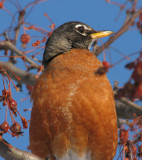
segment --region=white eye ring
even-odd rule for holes
[[[84,36],[88,36],[87,35],[85,32],[81,32],[78,30],[81,26],[84,30],[85,31],[90,31],[92,29],[90,28],[89,28],[85,25],[81,24],[77,24],[75,27],[75,31]]]
[[[86,30],[91,30],[85,25],[81,24],[77,24],[75,27],[76,29],[80,27],[83,27],[85,31]]]

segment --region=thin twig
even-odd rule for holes
[[[20,14],[21,11],[19,11],[18,24],[16,28],[15,26],[14,32],[15,30],[15,34],[13,44],[13,45],[17,46],[16,45],[18,38],[20,30],[21,25],[23,24],[24,14]],[[14,53],[11,49],[11,56],[13,56],[8,59],[13,63],[15,63],[15,59],[14,55],[13,57]]]
[[[119,31],[114,34],[114,35],[109,38],[109,40],[105,43],[104,43],[103,47],[98,47],[94,54],[97,56],[105,49],[103,48],[108,48],[111,43],[112,43],[123,34],[128,30],[129,26],[131,26],[135,20],[139,15],[142,11],[142,8],[141,8],[135,13],[134,13],[132,17],[121,27]]]
[[[40,67],[40,65],[39,65],[26,56],[19,50],[10,42],[8,41],[3,41],[5,42],[0,42],[0,50],[4,49],[8,49],[16,53],[16,55],[21,56],[25,59],[24,60],[28,62],[31,66],[33,68],[39,69]]]

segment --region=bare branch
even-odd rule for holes
[[[131,25],[132,25],[135,20],[139,15],[142,11],[142,8],[141,8],[134,14],[133,15],[133,16],[121,27],[119,31],[109,38],[109,40],[105,43],[104,43],[103,47],[98,47],[96,51],[94,52],[96,56],[100,54],[104,49],[104,48],[108,48],[111,43],[112,43],[118,38],[125,32],[126,32]]]
[[[15,31],[14,41],[13,43],[16,47],[16,45],[18,38],[20,30],[20,28],[23,23],[24,16],[25,12],[24,11],[20,11],[19,14],[18,20],[18,24],[16,28],[15,26],[14,32]],[[15,57],[10,57],[9,60],[10,61],[13,63],[15,62]],[[13,56],[14,55],[12,50],[11,52],[11,56]],[[23,13],[23,14],[22,15],[22,13]]]
[[[36,77],[36,75],[22,70],[18,68],[13,64],[10,62],[4,62],[0,61],[0,65],[5,69],[6,69],[6,71],[10,77],[16,81],[21,84],[26,84],[34,86],[33,85],[35,84],[36,80],[35,75]],[[21,80],[20,81],[18,80],[17,79],[14,75],[14,74],[19,77],[20,77]]]
[[[4,158],[6,160],[44,160],[36,156],[29,152],[23,151],[20,150],[8,144],[7,143],[5,140],[1,140],[3,141],[0,141],[0,156]]]
[[[35,84],[36,80],[35,75],[36,77],[36,75],[22,70],[18,68],[10,62],[4,62],[0,61],[0,65],[4,67],[2,68],[5,68],[7,73],[8,73],[10,77],[18,82],[18,83],[31,85],[33,86]],[[142,107],[130,101],[125,98],[120,99],[122,100],[116,100],[116,109],[118,118],[125,119],[131,119],[133,118],[133,114],[136,113],[137,117],[138,116],[142,115]],[[18,81],[14,75],[13,74],[13,73],[17,76],[21,78],[21,81]]]
[[[123,124],[128,124],[128,120],[124,119],[117,119],[117,125],[119,129]]]
[[[27,57],[19,50],[10,42],[8,41],[4,41],[6,42],[0,42],[0,50],[4,49],[8,49],[14,52],[15,54],[16,52],[16,55],[24,57],[25,61],[27,61],[31,66],[32,67],[38,69],[40,68],[40,65],[39,65]]]
[[[133,116],[134,112],[137,116],[141,116],[142,114],[142,106],[140,106],[130,101],[125,98],[120,99],[122,100],[117,100],[116,103],[116,109],[118,118],[125,119],[132,119],[134,118],[134,114]]]
[[[20,28],[23,23],[25,12],[24,10],[19,12],[18,23],[17,27],[15,29],[15,34],[14,41],[14,45],[16,45],[16,41],[17,42],[20,29]]]

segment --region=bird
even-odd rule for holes
[[[32,153],[44,159],[53,160],[111,160],[115,157],[118,141],[117,120],[113,90],[109,81],[105,73],[101,74],[98,73],[99,68],[103,67],[102,62],[96,57],[94,53],[89,50],[92,44],[96,45],[99,38],[105,37],[111,35],[113,31],[97,31],[88,25],[84,23],[76,21],[70,21],[72,22],[67,22],[56,28],[47,40],[44,51],[42,63],[44,67],[44,71],[37,80],[32,93],[31,98],[33,102],[33,106],[31,114],[30,127],[29,131],[30,147]]]

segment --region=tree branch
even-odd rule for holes
[[[141,106],[135,104],[125,98],[122,98],[122,99],[118,101],[117,99],[116,103],[116,107],[118,118],[118,127],[119,127],[123,124],[129,122],[126,120],[119,119],[121,118],[128,119],[126,118],[131,119],[133,118],[133,113],[136,113],[138,117],[139,116],[142,115],[142,110]],[[12,146],[10,148],[9,146],[5,140],[1,140],[3,141],[0,141],[0,156],[1,156],[7,160],[28,160],[26,159],[31,160],[44,160],[36,156],[31,153],[24,151],[22,151]]]
[[[22,70],[18,68],[13,64],[10,62],[4,62],[0,61],[0,66],[2,66],[6,71],[10,77],[16,81],[21,84],[25,84],[33,86],[35,84],[36,80],[35,75],[36,77],[36,75]],[[14,75],[14,74],[19,77],[20,77],[21,80],[19,81]]]
[[[1,140],[0,143],[0,156],[4,158],[6,160],[44,160],[31,153],[26,151],[22,151],[8,144],[5,140]]]
[[[26,159],[31,160],[44,160],[36,156],[31,153],[24,151],[22,151],[12,146],[10,148],[9,146],[5,140],[1,140],[0,143],[0,156],[2,157],[6,160],[28,160]],[[122,100],[116,102],[116,106],[118,117],[118,118],[122,117],[120,118],[126,118],[126,115],[128,116],[127,118],[133,118],[133,113],[135,113],[139,116],[140,115],[142,115],[142,108],[139,106],[131,102],[124,98],[120,99]],[[126,120],[118,119],[118,125],[119,127],[123,124],[128,122]],[[126,113],[127,111],[127,115]]]
[[[8,49],[14,52],[15,54],[16,52],[16,55],[24,57],[24,60],[28,62],[31,66],[32,67],[38,69],[40,68],[40,65],[39,65],[30,59],[26,56],[19,50],[10,42],[8,41],[3,41],[5,42],[0,42],[0,50],[4,49]]]
[[[15,26],[14,32],[15,30],[15,33],[13,45],[16,46],[16,45],[18,38],[20,30],[20,28],[23,23],[24,16],[25,14],[24,15],[25,12],[24,11],[20,11],[19,14],[18,20],[18,24],[16,28]],[[10,61],[13,63],[15,63],[15,57],[13,55],[13,51],[11,51],[11,56],[13,56],[9,58],[9,62]],[[24,14],[21,14],[22,13]]]
[[[137,18],[142,11],[142,8],[141,8],[134,14],[133,15],[125,24],[124,22],[124,24],[120,29],[119,31],[114,34],[114,35],[110,37],[108,41],[106,43],[105,42],[103,46],[99,47],[98,47],[96,51],[94,51],[94,53],[97,57],[104,49],[104,48],[108,48],[111,43],[112,43],[118,38],[125,32],[128,30],[129,26],[131,26],[136,18]]]
[[[142,114],[142,106],[136,104],[130,101],[125,98],[121,98],[121,100],[117,100],[115,104],[116,104],[116,110],[118,118],[119,120],[119,118],[122,119],[133,119],[134,117],[133,113],[134,115],[134,112],[137,116],[141,116]]]
[[[11,63],[9,62],[1,62],[0,60],[0,65],[2,65],[6,70],[6,71],[12,79],[16,80],[19,83],[22,83],[30,85],[34,85],[36,81],[35,75],[31,73],[29,73],[18,68]],[[133,117],[133,113],[136,113],[137,117],[138,116],[142,115],[142,107],[126,99],[127,98],[122,98],[121,100],[117,100],[116,103],[116,108],[118,119],[132,119]],[[111,43],[119,37],[125,32],[129,29],[127,28],[132,25],[134,21],[142,11],[142,8],[140,8],[121,28],[114,36],[110,37],[110,38],[104,45],[104,47],[99,47],[95,53],[97,55],[101,53],[103,49],[108,47]],[[4,41],[6,42],[0,42],[0,49],[9,49],[16,53],[16,54],[20,56],[24,56],[26,61],[31,64],[31,66],[35,68],[39,68],[39,65],[38,65],[30,59],[28,58],[9,41]],[[22,79],[21,80],[20,82],[19,82],[13,74],[13,73]]]
[[[33,86],[35,84],[36,80],[35,75],[36,77],[36,75],[22,70],[18,68],[10,62],[4,62],[0,61],[0,65],[4,68],[11,78],[18,82],[18,83],[25,84]],[[133,118],[133,114],[136,113],[137,117],[138,116],[142,115],[142,107],[130,101],[125,98],[120,99],[122,100],[116,100],[116,109],[118,118],[125,119],[131,119]],[[18,81],[16,77],[15,78],[14,74],[22,79],[20,80],[22,81]]]

